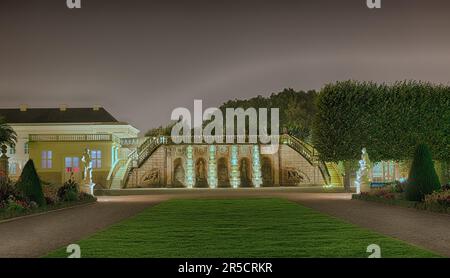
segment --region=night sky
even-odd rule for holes
[[[299,90],[320,89],[325,83],[348,79],[386,81],[416,79],[448,84],[450,73],[450,0],[382,0],[383,7],[379,10],[368,10],[365,0],[240,0],[82,0],[82,10],[67,9],[65,0],[0,0],[0,107],[5,108],[27,104],[31,107],[58,107],[61,103],[72,107],[89,107],[99,103],[120,120],[127,121],[144,131],[169,121],[172,109],[181,106],[191,108],[195,98],[204,100],[206,106],[217,106],[229,99],[268,95],[289,87]]]

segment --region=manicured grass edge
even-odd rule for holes
[[[67,209],[83,205],[92,204],[97,202],[97,198],[85,200],[80,201],[66,202],[60,203],[53,205],[43,207],[39,207],[39,208],[27,211],[18,213],[18,212],[9,213],[7,212],[0,212],[0,224],[3,222],[13,221],[17,218],[21,218],[23,217],[37,215],[63,209]]]
[[[352,197],[353,200],[358,200],[374,202],[381,203],[394,206],[398,206],[408,208],[413,208],[418,210],[430,212],[435,213],[446,214],[450,214],[450,208],[444,209],[446,208],[438,207],[430,207],[425,205],[424,203],[404,200],[394,199],[388,199],[376,196],[361,195],[357,194],[353,194]]]
[[[386,238],[392,241],[408,245],[415,248],[428,252],[432,254],[434,258],[444,258],[446,257],[437,252],[404,240],[399,238],[390,236],[373,230],[365,227],[360,226],[350,222],[345,219],[323,212],[311,208],[293,200],[277,197],[245,197],[237,199],[239,200],[244,199],[259,200],[276,199],[285,201],[289,203],[294,204],[303,208],[311,212],[317,213],[327,217],[358,229],[362,231],[370,233],[377,236]],[[188,201],[196,201],[200,199],[180,199],[175,198],[163,201],[153,206],[149,207],[130,217],[122,220],[110,226],[100,230],[96,232],[77,241],[77,243],[84,240],[87,240],[93,237],[114,227],[125,224],[133,221],[148,210],[152,210],[167,203],[181,201],[179,200]],[[47,259],[53,259],[57,258],[56,254],[61,250],[64,250],[65,246],[52,250],[48,252],[40,258]],[[217,200],[222,201],[227,199],[218,198],[210,197],[212,198],[201,199],[202,200]],[[269,257],[259,257],[262,258],[271,258]],[[228,258],[233,259],[233,256]],[[229,200],[235,200],[234,198]],[[157,257],[160,258],[165,258],[163,257]]]

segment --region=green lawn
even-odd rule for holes
[[[165,257],[186,258],[225,257],[229,258],[252,257],[368,257],[367,246],[371,244],[377,244],[381,246],[383,257],[432,257],[436,255],[431,252],[415,247],[403,242],[355,226],[288,201],[280,199],[232,199],[204,200],[172,200],[148,209],[136,216],[122,222],[79,242],[82,257]],[[66,257],[65,248],[51,253],[48,257]]]

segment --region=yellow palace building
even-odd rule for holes
[[[64,105],[58,108],[30,108],[23,105],[17,109],[0,109],[0,117],[5,118],[7,123],[16,131],[18,138],[15,148],[9,148],[7,154],[9,158],[9,174],[13,179],[18,178],[25,163],[31,158],[34,162],[38,173],[43,181],[56,184],[60,184],[72,177],[78,181],[82,180],[82,157],[85,150],[89,149],[91,153],[93,172],[93,182],[102,187],[107,186],[109,177],[114,166],[128,156],[132,147],[137,144],[139,130],[127,123],[118,121],[103,108],[98,106],[90,108],[68,108]]]

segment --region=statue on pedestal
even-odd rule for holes
[[[86,148],[84,152],[83,151],[82,160],[84,169],[83,170],[83,186],[85,187],[89,187],[89,192],[92,196],[93,194],[93,189],[95,185],[93,182],[92,177],[92,161],[91,154],[90,150]]]
[[[355,180],[356,193],[359,194],[362,192],[366,192],[370,191],[370,175],[371,163],[366,148],[363,148],[362,152],[361,159],[359,162],[359,166],[360,166],[357,172],[356,182]]]
[[[83,173],[83,182],[86,184],[91,184],[92,182],[92,161],[90,151],[89,149],[85,149],[84,154],[83,152],[82,160],[84,168]]]
[[[250,187],[250,182],[248,168],[247,160],[246,159],[242,159],[241,162],[240,177],[241,175],[241,186],[244,187]]]
[[[203,160],[204,159],[200,159],[197,163],[196,168],[196,186],[199,187],[207,187],[207,180],[206,171],[205,167],[206,165]]]

